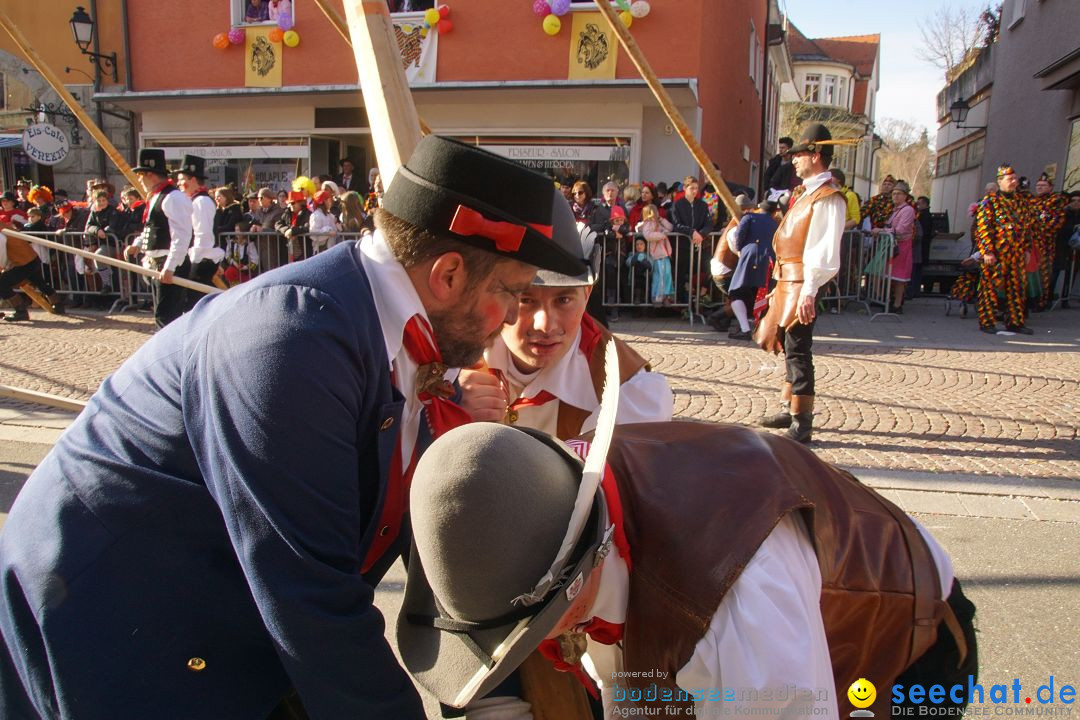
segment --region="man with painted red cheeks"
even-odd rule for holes
[[[603,353],[610,333],[585,312],[600,263],[591,261],[589,271],[574,277],[542,270],[520,298],[516,322],[506,325],[485,354],[487,368],[463,370],[458,378],[463,391],[462,404],[476,420],[498,422],[541,430],[565,440],[590,431],[595,427],[603,383]],[[621,339],[614,338],[619,353],[621,389],[617,422],[621,424],[670,420],[673,412],[673,395],[664,376],[651,371],[648,362]],[[595,234],[585,227],[583,241],[583,258],[598,260]]]

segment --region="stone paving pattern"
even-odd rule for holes
[[[908,303],[901,318],[880,317],[875,320],[851,308],[837,315],[821,315],[816,333],[817,398],[814,448],[825,460],[865,473],[908,478],[919,473],[949,481],[962,493],[965,479],[999,482],[1002,493],[1080,499],[1080,445],[1077,441],[1080,407],[1080,310],[1064,310],[1032,316],[1033,336],[991,336],[979,332],[974,318],[946,317],[941,299],[926,298]],[[777,410],[777,389],[783,376],[782,357],[769,356],[750,343],[733,341],[706,326],[671,317],[631,317],[624,311],[622,320],[612,325],[671,380],[677,417],[751,424],[761,415]],[[153,334],[153,322],[147,314],[104,315],[77,311],[65,317],[35,312],[31,323],[0,324],[0,383],[85,400],[108,374]],[[915,485],[911,489],[946,489]]]

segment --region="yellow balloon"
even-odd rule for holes
[[[438,23],[441,18],[439,11],[435,8],[431,8],[425,11],[424,18],[429,25],[434,26]]]
[[[296,47],[300,41],[300,35],[295,31],[291,30],[284,33],[283,38],[284,44],[289,47]]]
[[[557,35],[561,29],[561,20],[555,14],[548,14],[543,21],[543,28],[546,33],[551,36]]]
[[[633,16],[630,11],[623,11],[618,14],[623,24],[628,28],[630,27],[633,21]]]

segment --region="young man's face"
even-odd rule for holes
[[[689,202],[693,202],[697,198],[700,188],[697,183],[687,183],[684,188],[684,196]]]
[[[108,198],[95,198],[93,202],[94,209],[97,211],[102,211],[107,207],[109,203]]]
[[[785,155],[789,152],[792,146],[786,143],[778,143],[778,154]]]
[[[429,316],[443,362],[450,367],[468,367],[477,363],[483,356],[483,352],[502,331],[504,325],[513,325],[518,318],[520,297],[530,288],[536,273],[534,266],[511,260],[498,263],[486,278],[482,279],[462,296],[461,301],[448,310],[429,311]]]
[[[10,211],[14,209],[15,203],[9,199],[5,198],[0,199],[0,207],[5,211]]]
[[[343,175],[350,176],[353,174],[354,167],[352,162],[348,161],[344,161],[341,166]]]
[[[520,371],[528,372],[554,365],[570,350],[579,330],[588,298],[587,287],[549,287],[530,285],[521,296],[517,313],[517,321],[502,330],[502,339],[510,351],[515,364]]]
[[[882,181],[880,188],[881,194],[886,195],[891,195],[894,187],[894,183],[890,181]]]

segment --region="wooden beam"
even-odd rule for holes
[[[140,187],[134,172],[104,133],[93,121],[79,103],[66,88],[61,80],[48,66],[0,5],[0,25],[11,37],[16,45],[26,58],[44,78],[65,103],[118,169],[134,187]]]
[[[346,14],[356,63],[379,170],[384,187],[388,187],[398,169],[411,155],[421,137],[420,122],[405,74],[386,0],[345,0]]]
[[[82,411],[86,405],[86,401],[75,400],[41,392],[5,385],[0,385],[0,397],[12,399],[22,402],[28,402],[70,411],[77,413]]]
[[[608,0],[593,0],[646,82],[681,138],[708,179],[713,185],[733,218],[740,218],[742,213],[721,174],[715,167],[702,146],[690,130],[681,114],[668,93],[661,83],[628,29],[619,18]]]

